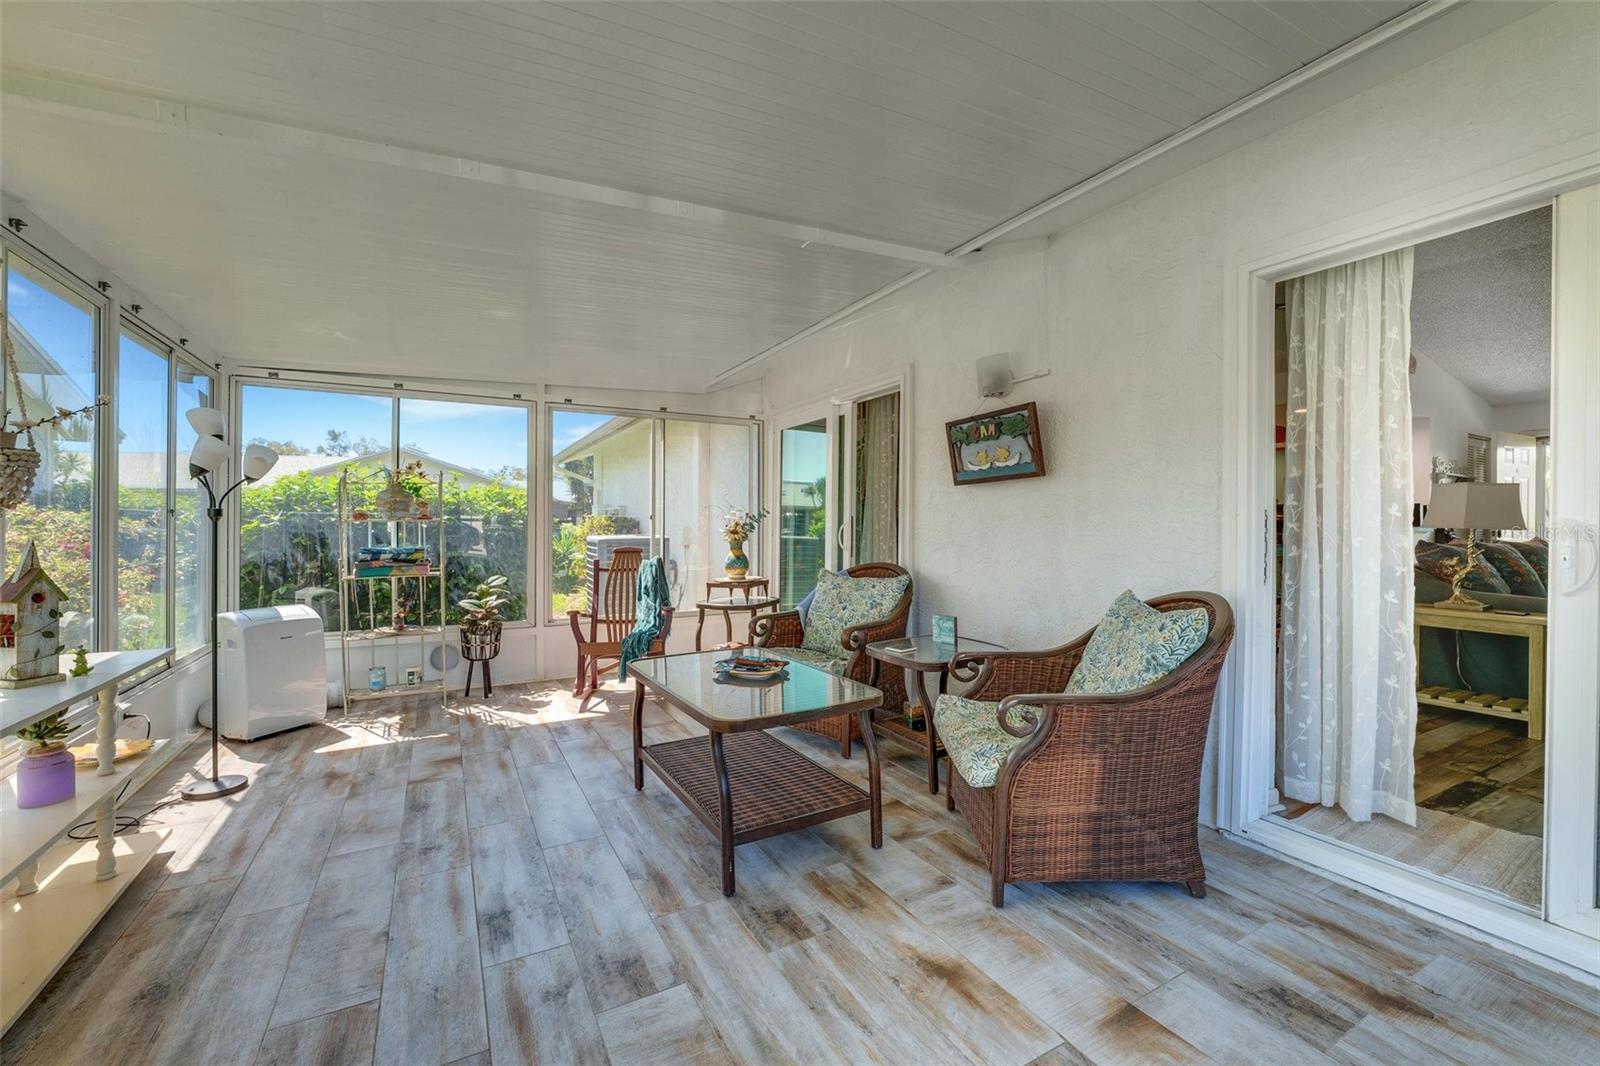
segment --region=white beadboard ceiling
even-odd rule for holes
[[[941,254],[1283,77],[1414,6],[1380,0],[852,3],[7,3],[0,6],[6,96],[0,131],[4,188],[124,276],[216,350],[253,364],[689,390],[916,268],[960,269]]]

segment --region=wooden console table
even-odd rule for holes
[[[1476,612],[1418,604],[1415,608],[1415,637],[1420,672],[1420,634],[1423,627],[1524,637],[1527,643],[1528,663],[1528,694],[1526,699],[1438,686],[1422,686],[1419,679],[1417,698],[1419,703],[1517,720],[1525,723],[1529,740],[1543,740],[1545,712],[1545,650],[1547,619],[1543,614],[1514,614],[1494,611]]]

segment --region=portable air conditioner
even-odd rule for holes
[[[314,609],[304,605],[255,608],[218,615],[220,646],[218,699],[221,705],[221,735],[242,740],[252,740],[302,725],[324,721],[327,704],[327,672],[322,618]],[[201,710],[201,725],[211,726],[209,705]]]

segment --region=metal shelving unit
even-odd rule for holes
[[[432,499],[427,502],[426,517],[419,517],[417,505],[405,516],[385,510],[380,494],[391,485],[387,470],[368,473],[348,468],[340,476],[338,510],[339,560],[339,598],[343,707],[347,714],[353,702],[437,692],[443,706],[448,704],[448,681],[442,668],[437,678],[428,680],[430,650],[439,649],[438,662],[446,663],[446,547],[442,474],[430,482]],[[419,574],[367,575],[358,572],[359,547],[421,545],[429,549],[428,572]],[[394,672],[383,690],[370,690],[368,678],[378,664],[384,641],[392,641]],[[422,680],[416,684],[404,684],[404,671],[414,665]],[[380,602],[379,588],[387,590],[387,602]],[[406,605],[397,613],[395,604]],[[437,610],[430,618],[430,605]]]

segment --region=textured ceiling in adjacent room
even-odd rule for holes
[[[1417,245],[1412,300],[1412,346],[1493,405],[1543,400],[1550,391],[1552,211],[1545,207]]]

